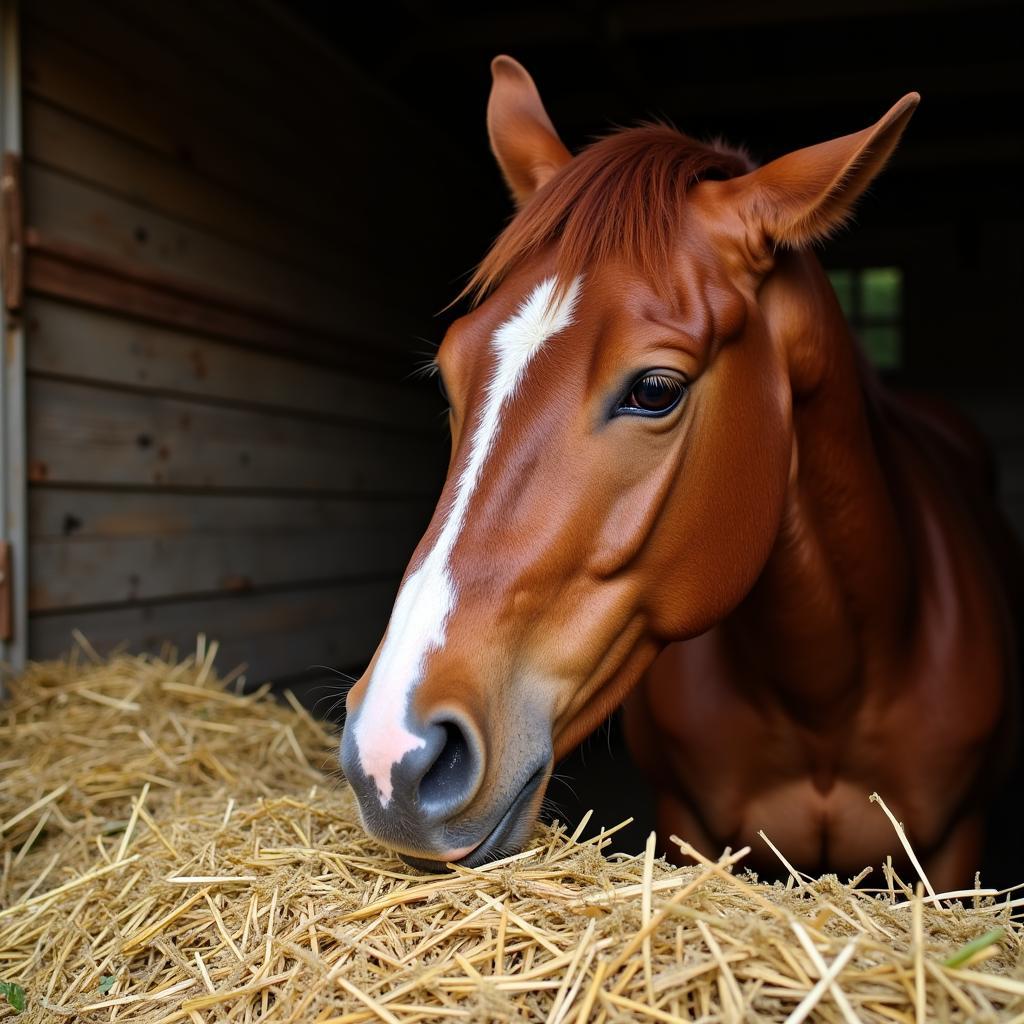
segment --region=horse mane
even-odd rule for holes
[[[478,303],[518,265],[552,245],[556,246],[556,264],[559,286],[566,286],[585,270],[613,256],[623,259],[646,275],[656,287],[667,278],[672,242],[684,214],[684,196],[691,187],[702,180],[731,178],[749,172],[755,166],[746,154],[719,142],[705,143],[692,139],[665,123],[649,123],[616,131],[591,143],[559,171],[515,215],[478,266],[459,298],[470,296]]]

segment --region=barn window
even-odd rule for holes
[[[847,320],[860,341],[872,364],[882,370],[896,370],[902,367],[903,343],[903,274],[899,267],[885,266],[831,269],[828,274]]]

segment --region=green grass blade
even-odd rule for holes
[[[0,996],[4,997],[9,1005],[19,1014],[25,1010],[26,1006],[26,994],[22,986],[12,982],[0,982]]]
[[[1003,928],[997,927],[987,932],[963,946],[963,947],[943,962],[944,966],[954,968],[963,964],[972,958],[977,953],[1003,938],[1004,932]]]

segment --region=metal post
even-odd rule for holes
[[[0,278],[0,541],[8,545],[5,574],[10,576],[7,586],[10,597],[9,638],[0,638],[0,663],[18,670],[24,665],[27,655],[27,500],[24,339],[20,311],[8,309],[10,296],[4,295],[4,281]],[[0,0],[0,153],[18,158],[21,152],[21,86],[17,0]],[[25,254],[18,252],[13,255],[20,260]]]

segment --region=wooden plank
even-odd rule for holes
[[[192,334],[156,326],[137,319],[112,315],[37,296],[30,298],[25,315],[30,372],[102,383],[108,382],[145,390],[284,409],[298,414],[378,422],[390,428],[402,427],[428,431],[436,428],[444,408],[432,382],[397,382],[366,374],[359,376],[291,358],[243,348]]]
[[[372,339],[405,338],[415,322],[401,312],[393,294],[387,297],[375,281],[324,283],[272,259],[48,169],[27,161],[25,167],[26,223],[42,235],[88,248],[110,258],[126,260],[204,290],[215,289],[242,302],[257,303],[287,319],[298,316],[317,329],[351,334],[365,330]]]
[[[166,491],[116,491],[38,486],[32,488],[29,497],[29,525],[32,538],[43,540],[70,538],[104,540],[158,536],[172,538],[194,535],[219,534],[235,529],[248,533],[273,533],[281,530],[342,532],[373,526],[396,533],[424,529],[435,500],[400,497],[345,498],[294,496],[258,496],[247,494],[181,493]]]
[[[324,168],[319,160],[302,163],[302,188],[288,187],[295,179],[297,163],[294,147],[280,152],[266,144],[264,118],[256,138],[237,134],[239,117],[249,112],[243,103],[230,123],[209,127],[210,105],[189,104],[177,88],[172,99],[161,95],[148,83],[84,49],[81,42],[61,38],[43,25],[28,21],[23,42],[24,92],[75,114],[203,176],[319,227],[344,224],[352,209],[342,209],[347,200],[359,201],[341,186],[348,168]],[[259,151],[259,160],[241,160],[238,153]]]
[[[95,3],[83,4],[76,0],[35,0],[25,6],[25,34],[30,39],[37,26],[42,26],[62,40],[120,71],[147,106],[155,109],[176,103],[187,116],[214,127],[219,126],[233,138],[244,140],[258,152],[270,151],[284,157],[302,147],[304,135],[293,122],[269,114],[255,104],[242,102],[221,69],[211,70],[196,66],[161,40],[140,31],[120,16]]]
[[[99,125],[109,122],[99,110],[131,105],[147,109],[123,122],[124,133],[134,140],[142,121],[170,126],[140,137],[189,166],[247,194],[256,190],[274,209],[292,209],[304,202],[305,218],[326,240],[362,238],[350,248],[382,255],[369,274],[357,272],[351,282],[339,276],[337,286],[348,289],[345,302],[357,302],[363,283],[389,292],[371,303],[361,325],[364,329],[397,311],[410,314],[400,336],[435,335],[430,315],[455,290],[455,282],[479,256],[483,242],[479,226],[494,215],[492,190],[469,187],[494,176],[484,146],[469,161],[458,146],[347,65],[290,24],[287,16],[245,6],[202,3],[194,12],[175,3],[165,12],[145,3],[125,5],[126,11],[112,11],[108,5],[67,0],[36,0],[26,7],[28,39],[42,32],[112,72],[121,90],[120,104],[113,86],[94,98],[94,76],[85,68],[81,90],[69,79],[52,93],[55,102],[77,112]],[[219,156],[189,129],[178,131],[179,123],[220,140],[225,151]],[[212,45],[217,59],[209,66],[191,51]],[[250,83],[254,73],[262,93],[254,93],[238,79],[241,65]],[[249,50],[249,33],[263,41],[259,50]],[[237,179],[251,172],[253,187]],[[38,94],[50,88],[44,75]],[[28,91],[37,89],[33,78],[27,79]],[[314,78],[303,78],[316,63]],[[84,100],[66,99],[80,93]]]
[[[72,647],[71,631],[79,628],[102,654],[126,642],[130,650],[158,652],[164,642],[172,642],[182,650],[194,649],[196,635],[201,631],[222,643],[216,665],[223,671],[243,662],[249,665],[248,679],[259,680],[296,674],[321,665],[348,666],[366,664],[385,629],[398,581],[304,590],[293,593],[238,595],[228,599],[211,599],[35,616],[30,620],[30,644],[34,659],[55,658]]]
[[[314,359],[327,365],[371,367],[379,376],[408,376],[411,357],[393,347],[397,339],[349,332],[323,330],[297,318],[262,309],[257,303],[238,300],[193,282],[182,282],[172,275],[138,266],[128,259],[101,255],[86,247],[41,236],[35,228],[26,231],[27,251],[26,288],[31,292],[176,328],[181,330],[229,340],[250,346]]]
[[[398,532],[368,523],[344,530],[294,530],[283,527],[275,531],[250,532],[237,527],[221,533],[181,534],[172,537],[76,538],[33,540],[30,546],[29,612],[47,611],[134,601],[332,583],[361,578],[399,578],[421,534],[417,524]]]
[[[29,385],[29,478],[35,482],[181,487],[343,493],[435,494],[438,490],[448,456],[440,438],[379,434],[370,428],[294,419],[285,415],[252,412],[36,378]]]
[[[245,197],[234,188],[211,182],[187,167],[86,122],[43,101],[28,96],[24,104],[25,156],[41,165],[188,224],[198,226],[216,236],[264,254],[325,281],[365,278],[371,281],[387,273],[394,261],[392,248],[381,251],[379,227],[366,217],[348,216],[343,227],[327,232],[321,223],[316,230],[260,202]],[[292,191],[297,167],[289,177],[282,176],[277,183],[277,193]],[[338,196],[328,198],[339,200],[344,192],[339,181]],[[250,162],[235,157],[240,166]]]
[[[238,8],[226,18],[227,36],[209,32],[214,5],[207,5],[196,18],[175,4],[166,12],[172,28],[179,22],[191,49],[216,36],[217,59],[211,67],[183,50],[178,41],[143,27],[144,22],[164,13],[147,4],[135,4],[132,20],[97,3],[83,5],[73,0],[39,0],[31,5],[30,31],[37,25],[94,56],[129,79],[156,114],[163,107],[171,107],[197,123],[232,139],[238,166],[247,167],[269,153],[273,161],[293,169],[283,187],[327,197],[323,205],[342,215],[342,223],[356,219],[373,226],[381,236],[380,252],[394,252],[404,265],[415,265],[424,291],[434,299],[477,253],[478,235],[472,215],[452,221],[446,212],[456,202],[464,211],[490,209],[489,195],[463,185],[491,172],[483,149],[469,162],[456,144],[364,80],[340,60],[325,60],[315,88],[299,84],[306,64],[323,56],[277,19],[262,18],[265,45],[283,61],[281,73],[271,74],[266,56],[250,53],[237,38],[255,18],[252,9]],[[256,95],[238,80],[239,67],[254,63],[264,92]],[[459,243],[472,237],[472,253]]]
[[[23,87],[25,95],[39,97],[152,149],[195,166],[191,137],[171,130],[166,120],[169,105],[162,103],[145,82],[88,50],[88,40],[63,38],[45,25],[34,21],[31,12],[25,22],[22,43]],[[179,130],[189,116],[192,111],[186,109],[174,127]]]
[[[393,169],[388,163],[411,148],[437,141],[438,126],[421,120],[410,109],[328,46],[311,46],[307,35],[273,10],[272,6],[227,0],[180,0],[172,7],[135,0],[103,0],[99,5],[114,14],[137,34],[157,41],[169,52],[181,55],[189,68],[220,76],[230,93],[244,98],[270,117],[290,121],[306,141],[322,133],[323,123],[344,124],[347,133],[367,139],[388,157],[381,165],[385,173]],[[395,122],[402,124],[401,133],[391,129]],[[453,161],[462,159],[456,146]]]
[[[428,520],[434,503],[428,499],[319,499],[160,493],[119,493],[36,487],[30,496],[32,611],[40,611],[144,599],[277,587],[360,576],[400,576]]]
[[[360,576],[399,576],[404,569],[433,509],[432,499],[333,499],[231,495],[93,491],[36,486],[30,495],[32,611],[185,595],[277,587]]]

